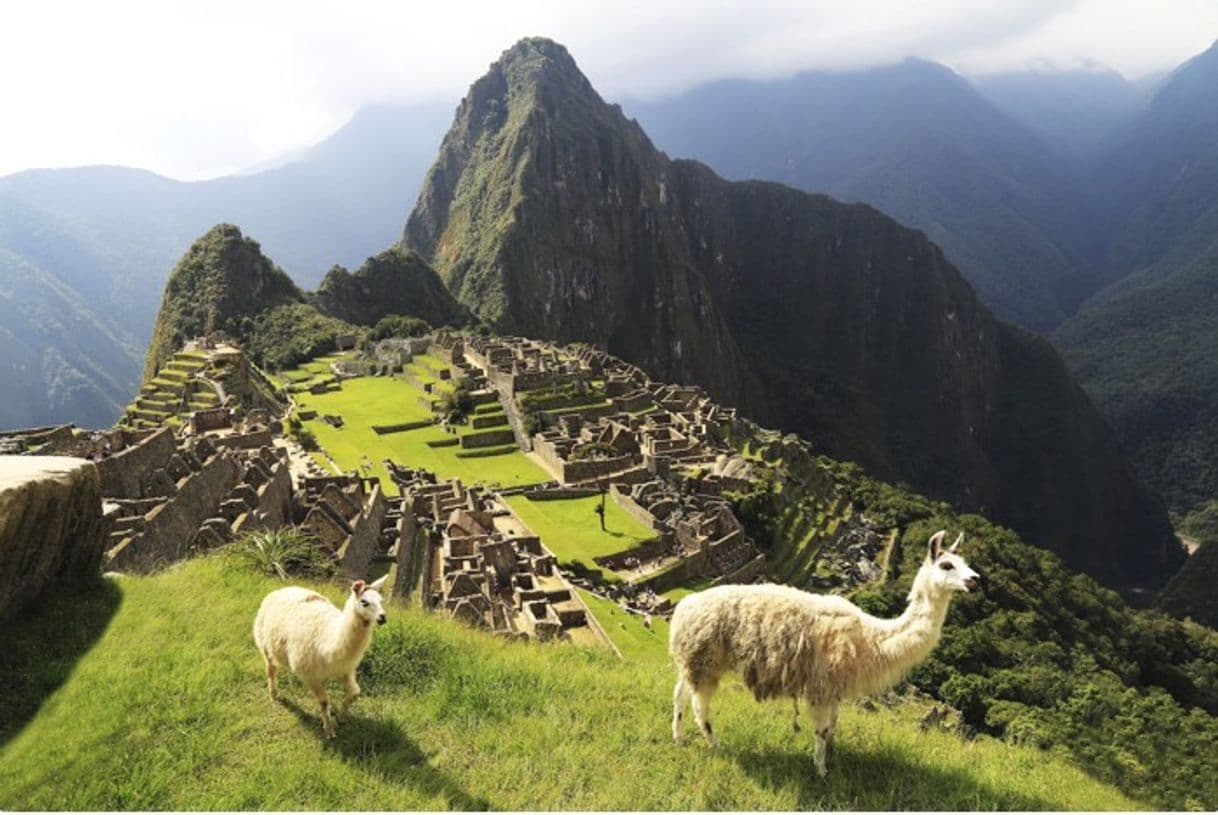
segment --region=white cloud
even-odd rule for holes
[[[1168,68],[1206,47],[1218,28],[1218,5],[1209,0],[974,0],[965,7],[953,0],[906,3],[892,0],[715,2],[625,0],[411,3],[371,2],[154,2],[147,0],[51,1],[0,6],[0,110],[0,174],[34,166],[121,162],[188,179],[219,175],[320,140],[366,103],[444,100],[454,103],[505,47],[523,36],[544,34],[566,44],[595,85],[609,98],[664,94],[705,80],[729,76],[772,77],[810,68],[848,68],[893,61],[911,55],[940,59],[966,71],[995,71],[1046,60],[1067,65],[1084,58],[1095,58],[1130,75]]]

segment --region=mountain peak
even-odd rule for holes
[[[257,242],[243,235],[238,226],[222,222],[213,227],[193,243],[175,267],[167,283],[146,364],[146,376],[153,376],[164,362],[190,338],[216,330],[240,334],[244,320],[266,309],[303,300],[302,293],[290,278],[264,254]]]
[[[556,109],[555,102],[569,96],[591,96],[599,101],[599,97],[569,52],[563,45],[547,38],[535,37],[522,39],[502,53],[484,76],[474,84],[466,100],[480,107],[492,101],[506,108],[522,102],[539,103],[550,113]]]

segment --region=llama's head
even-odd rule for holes
[[[947,531],[941,530],[929,538],[927,558],[923,566],[929,585],[939,592],[974,591],[980,589],[980,575],[970,567],[957,551],[964,537],[962,532],[949,548],[942,545]]]
[[[383,604],[384,600],[380,592],[387,578],[386,575],[369,584],[362,580],[358,580],[352,583],[349,603],[358,617],[370,625],[373,621],[382,626],[386,621],[386,617]]]

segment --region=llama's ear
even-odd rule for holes
[[[369,584],[368,588],[378,591],[381,591],[387,579],[388,574],[386,574]]]
[[[962,542],[964,538],[964,534],[965,533],[961,532],[955,541],[948,550],[951,553],[956,553],[958,548]]]
[[[930,537],[928,544],[928,556],[933,560],[938,558],[941,553],[942,542],[946,534],[946,530],[941,530]]]
[[[365,581],[361,580],[357,580],[352,583],[351,588],[352,593],[358,596],[362,594],[367,587]]]

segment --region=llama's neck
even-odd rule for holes
[[[923,660],[938,643],[951,599],[951,591],[934,591],[921,570],[916,577],[910,593],[907,607],[900,616],[887,622],[885,629],[875,641],[878,656],[894,674],[902,676]]]
[[[329,634],[329,650],[337,658],[347,657],[360,658],[370,643],[372,634],[371,622],[364,619],[355,612],[354,602],[349,597],[340,615],[333,620]]]

